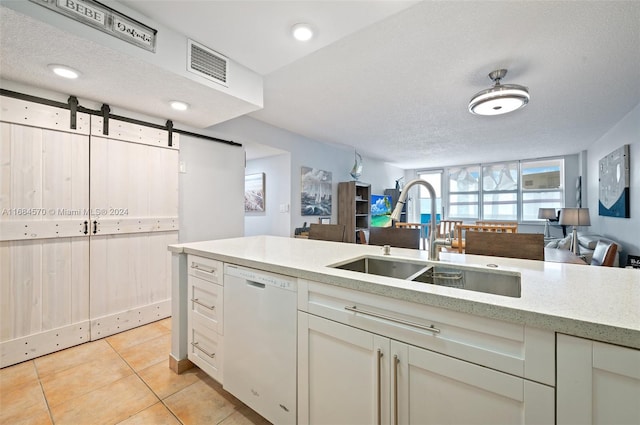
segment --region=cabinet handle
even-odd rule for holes
[[[381,349],[377,349],[377,403],[378,425],[381,425],[382,421],[381,420],[381,365],[381,360],[383,356]]]
[[[215,273],[216,269],[217,268],[208,268],[201,265],[195,262],[192,262],[191,267],[192,268],[206,272],[211,274]]]
[[[215,306],[210,306],[199,301],[200,300],[196,298],[192,298],[191,301],[201,306],[213,311],[214,309],[215,311]]]
[[[434,333],[439,333],[442,331],[439,329],[434,327],[433,325],[427,326],[414,322],[390,316],[367,310],[360,309],[355,306],[344,306],[345,310],[351,311],[355,313],[358,313],[371,316],[373,317],[380,318],[401,324],[410,326],[424,330]]]
[[[88,228],[88,221],[85,220],[83,224],[84,228],[83,232],[86,236],[89,233]]]
[[[394,425],[398,425],[399,421],[398,420],[399,415],[398,412],[399,408],[398,403],[398,368],[399,360],[397,355],[394,355],[393,360],[394,375],[393,380],[393,387],[394,395],[393,393],[394,401]]]
[[[94,220],[93,223],[93,232],[91,233],[96,234],[97,234],[98,230],[98,222]]]
[[[201,351],[209,357],[211,358],[215,358],[215,353],[210,353],[204,349],[200,347],[198,342],[192,342],[191,345],[195,348]]]

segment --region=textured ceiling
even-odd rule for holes
[[[264,108],[249,116],[319,141],[353,147],[366,156],[382,159],[403,168],[432,167],[576,153],[589,147],[640,102],[640,1],[557,2],[553,1],[430,1],[417,3],[384,1],[302,1],[288,2],[256,1],[125,1],[125,5],[151,16],[154,20],[190,36],[264,75]],[[2,76],[124,107],[136,103],[152,105],[157,116],[182,121],[160,105],[177,93],[188,93],[197,112],[215,111],[221,104],[183,79],[151,67],[134,58],[123,58],[105,50],[100,56],[76,54],[67,44],[83,42],[51,33],[27,17],[14,24],[32,30],[27,43],[7,38],[7,13],[2,13]],[[528,107],[507,115],[490,117],[473,116],[466,110],[471,95],[492,85],[486,74],[497,68],[509,69],[503,82],[528,86],[532,97]],[[68,60],[89,66],[90,81],[59,84],[36,68],[53,61],[60,62]],[[316,25],[320,38],[308,46],[287,39],[288,25],[303,20]],[[151,82],[133,79],[133,85],[120,70],[124,68],[152,77]],[[123,83],[132,89],[121,90]]]

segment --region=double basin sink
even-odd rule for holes
[[[519,298],[521,294],[521,279],[518,273],[493,270],[474,269],[457,267],[452,265],[444,265],[392,258],[385,258],[369,256],[365,256],[329,266],[335,268],[428,284],[446,286],[461,289]]]

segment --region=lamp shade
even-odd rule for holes
[[[561,225],[586,226],[590,226],[589,208],[561,208],[559,223]]]
[[[538,219],[555,219],[556,217],[556,209],[554,208],[539,208],[538,215]]]

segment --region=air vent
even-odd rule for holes
[[[200,44],[188,39],[188,61],[187,70],[215,82],[220,83],[227,86],[227,58]]]

